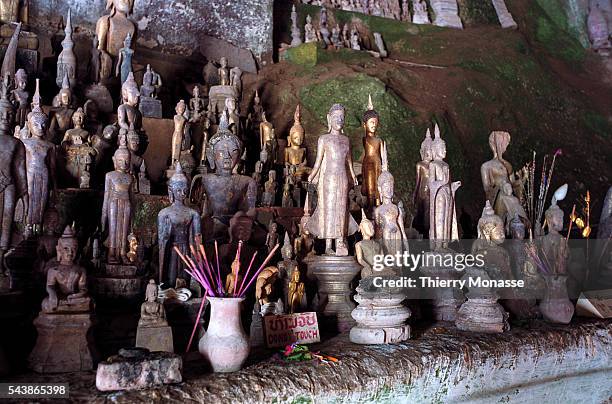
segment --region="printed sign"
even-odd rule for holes
[[[264,316],[265,338],[267,347],[271,348],[276,347],[282,347],[296,342],[302,344],[308,344],[320,341],[320,337],[316,312],[305,312],[286,315],[272,315]]]

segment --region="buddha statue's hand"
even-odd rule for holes
[[[59,302],[57,296],[54,296],[50,295],[48,299],[49,305],[48,305],[51,310],[56,310],[58,307]]]

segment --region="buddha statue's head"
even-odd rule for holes
[[[260,101],[260,97],[258,93],[258,91],[257,89],[255,94],[254,101],[254,105],[260,105],[261,99]]]
[[[114,154],[112,158],[115,170],[125,173],[129,171],[131,158],[130,153],[127,147],[123,144],[121,144]]]
[[[376,134],[379,122],[379,114],[374,108],[372,101],[371,95],[369,95],[367,109],[364,113],[362,119],[362,124],[365,130],[367,135],[373,136]]]
[[[40,138],[44,137],[46,130],[48,122],[48,118],[39,105],[35,105],[35,106],[32,110],[28,115],[28,126],[32,136]]]
[[[218,174],[226,176],[230,176],[234,168],[239,162],[242,152],[242,141],[228,129],[228,120],[227,111],[223,111],[217,132],[209,141],[209,147],[206,152],[208,161],[211,168]]]
[[[171,177],[168,182],[168,192],[169,198],[171,203],[178,202],[183,202],[187,196],[189,189],[189,185],[188,180],[186,176],[183,172],[180,162],[176,163],[174,174]]]
[[[72,265],[77,256],[78,248],[78,242],[75,235],[74,229],[70,226],[66,226],[66,227],[62,235],[59,239],[56,248],[57,258],[58,262],[62,265]]]
[[[127,15],[131,13],[134,4],[134,0],[107,0],[107,4],[106,8],[111,10],[111,17],[116,12]]]
[[[200,90],[198,85],[195,85],[192,91],[192,96],[195,98],[199,98],[200,96]]]
[[[301,121],[300,104],[298,104],[295,111],[294,116],[294,123],[290,130],[289,135],[289,145],[298,147],[302,145],[304,140],[305,131],[302,125],[301,126]]]
[[[129,87],[128,88],[126,92],[127,98],[127,103],[131,106],[135,107],[139,104],[140,93],[137,88]]]
[[[1,88],[0,107],[0,134],[8,135],[12,128],[12,124],[14,123],[15,113],[14,107],[8,98],[8,91],[10,84],[10,78],[7,72],[4,78]]]
[[[437,124],[436,124],[434,132],[434,139],[431,146],[432,154],[432,158],[435,160],[443,160],[446,156],[446,145],[445,141],[441,137],[439,128]]]
[[[15,83],[17,88],[21,90],[25,90],[27,83],[28,77],[26,71],[23,69],[18,69],[15,75]]]
[[[340,132],[343,130],[345,119],[345,109],[343,105],[339,104],[334,104],[330,109],[328,115],[327,113],[328,131],[331,132],[333,131]]]
[[[430,129],[428,127],[426,134],[426,136],[422,143],[421,142],[420,153],[422,161],[430,162],[433,158],[432,153],[432,141]]]
[[[48,206],[44,213],[43,218],[43,234],[47,235],[51,235],[55,236],[57,234],[61,233],[60,220],[59,213],[57,209],[53,206]]]
[[[545,218],[546,224],[550,231],[558,232],[562,231],[564,222],[564,214],[557,204],[555,203],[548,208],[545,213]]]
[[[370,239],[374,236],[375,232],[374,225],[367,217],[364,210],[362,208],[362,217],[361,221],[359,225],[359,230],[365,240],[369,240]]]
[[[236,110],[236,101],[233,97],[229,97],[225,99],[225,107],[228,111],[230,114],[235,112]]]
[[[381,199],[386,200],[392,200],[394,193],[394,179],[392,174],[388,170],[383,170],[379,176],[377,182],[378,192],[380,195]]]
[[[67,107],[71,105],[72,101],[72,91],[70,88],[70,83],[68,73],[69,72],[65,71],[62,82],[62,87],[58,94],[58,99],[60,107]]]
[[[131,129],[127,131],[127,149],[133,153],[136,153],[140,151],[140,145],[141,139],[138,133],[134,130]]]
[[[270,170],[268,174],[269,180],[271,182],[275,182],[276,180],[276,171],[274,170]]]
[[[221,57],[220,60],[220,64],[221,68],[226,68],[228,64],[227,59],[226,57]]]
[[[115,125],[111,124],[104,127],[102,134],[103,139],[109,142],[113,141],[117,133],[117,128]]]
[[[501,159],[509,144],[511,138],[509,133],[504,131],[492,131],[489,137],[489,145],[494,155],[494,158],[499,158]]]
[[[253,218],[242,211],[237,211],[234,215],[230,220],[229,232],[230,234],[230,242],[235,242],[242,241],[247,242],[251,237],[253,226]]]
[[[293,249],[292,245],[290,241],[290,238],[287,232],[285,232],[284,240],[283,245],[281,248],[281,255],[284,260],[288,260],[292,259],[293,255]]]
[[[278,229],[278,227],[277,223],[272,221],[269,225],[269,233],[274,234],[276,234]]]
[[[525,226],[518,214],[515,214],[515,217],[511,219],[510,226],[510,232],[512,239],[523,240],[525,236]]]
[[[151,303],[156,302],[158,294],[158,289],[156,283],[154,279],[150,279],[148,284],[146,288],[145,295],[146,301]]]
[[[83,110],[84,109],[80,107],[73,113],[72,120],[75,128],[81,128],[84,122],[85,114]]]
[[[140,92],[138,88],[138,84],[136,82],[134,77],[133,72],[129,72],[126,81],[122,84],[121,89],[122,103],[130,103],[130,105],[135,105],[139,102],[137,100],[135,104],[129,102],[129,97],[131,93],[133,98],[137,94],[138,98],[140,96]]]
[[[177,104],[175,108],[175,111],[177,115],[184,115],[186,110],[186,105],[185,101],[181,99]]]
[[[501,189],[503,194],[507,196],[511,196],[513,194],[513,190],[512,185],[508,182],[504,182]]]
[[[488,200],[487,200],[477,227],[478,231],[478,238],[500,245],[505,239],[504,224],[501,218],[496,215]]]

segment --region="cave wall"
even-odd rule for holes
[[[205,41],[208,36],[224,40],[239,47],[248,49],[260,60],[265,60],[272,51],[272,0],[241,0],[237,1],[217,0],[194,1],[186,0],[135,0],[131,19],[138,25],[138,44],[169,53],[189,56],[199,48],[201,41]],[[94,31],[96,22],[100,16],[106,14],[105,7],[107,0],[30,0],[30,18],[33,26],[47,26],[51,30],[56,30],[61,21],[67,14],[69,7],[72,11],[73,23],[81,29]]]

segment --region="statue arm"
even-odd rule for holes
[[[55,270],[51,269],[47,277],[46,290],[48,294],[48,299],[50,304],[54,309],[58,307],[58,299],[57,294],[55,289],[56,283],[55,274]]]
[[[163,279],[163,275],[165,267],[164,263],[166,254],[167,243],[169,239],[171,225],[164,214],[158,217],[158,232],[159,254],[159,281],[161,285]]]
[[[363,267],[365,267],[368,265],[367,264],[364,260],[363,255],[363,251],[361,247],[361,242],[359,242],[355,244],[355,253],[357,262]]]
[[[123,58],[123,53],[121,50],[119,53],[117,62],[115,70],[115,75],[117,78],[120,74],[121,66]]]
[[[107,47],[107,42],[108,34],[110,23],[110,14],[105,16],[101,17],[98,21],[96,25],[96,32],[98,39],[98,50],[105,50]]]
[[[321,165],[323,160],[324,154],[324,146],[325,146],[324,142],[321,137],[319,137],[318,142],[316,159],[313,167],[311,173],[308,178],[308,181],[311,182],[318,176]]]
[[[111,191],[112,183],[110,179],[110,172],[105,177],[105,182],[103,202],[101,220],[101,232],[105,232],[106,223],[108,215],[109,194]]]
[[[21,141],[17,141],[16,153],[13,160],[13,169],[16,192],[16,196],[15,200],[22,199],[24,204],[24,212],[27,212],[29,208],[29,197],[27,187],[26,155],[25,146]]]
[[[51,181],[53,192],[54,197],[58,196],[57,195],[57,179],[56,172],[57,174],[56,167],[56,157],[57,147],[54,145],[50,150],[49,160]]]
[[[491,186],[491,182],[488,173],[484,164],[481,167],[481,176],[483,187],[487,198],[488,200],[488,191]]]
[[[128,130],[130,129],[127,118],[125,108],[119,107],[117,111],[117,118],[120,128]]]
[[[350,146],[347,155],[347,162],[349,169],[349,171],[354,183],[354,187],[358,185],[357,177],[354,171],[352,155],[352,152]]]

